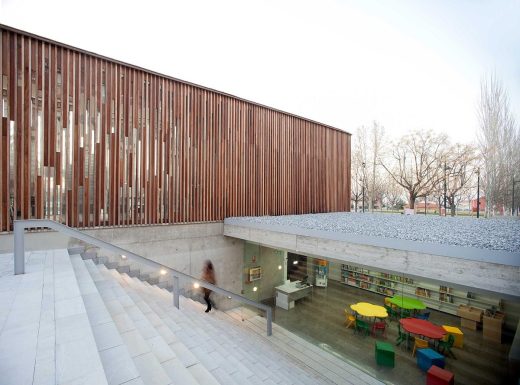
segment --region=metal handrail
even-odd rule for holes
[[[125,256],[138,262],[156,269],[165,269],[171,272],[173,279],[173,298],[174,306],[179,308],[179,278],[181,277],[215,292],[242,303],[249,305],[266,312],[267,328],[267,335],[272,336],[272,310],[269,306],[258,303],[209,283],[198,279],[169,267],[143,257],[132,252],[119,247],[54,221],[45,219],[30,219],[26,220],[14,220],[14,275],[25,274],[25,261],[24,230],[28,228],[49,228],[69,236]]]

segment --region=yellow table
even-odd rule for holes
[[[375,305],[365,302],[360,302],[349,307],[353,310],[358,314],[362,316],[369,317],[386,318],[388,315],[387,310],[383,306]]]
[[[463,346],[463,333],[459,328],[451,326],[446,325],[442,325],[442,327],[447,333],[447,335],[452,334],[455,338],[455,340],[453,346],[456,347],[462,348]]]

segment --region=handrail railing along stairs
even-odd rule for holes
[[[179,309],[179,278],[181,277],[215,292],[242,303],[249,305],[266,312],[267,330],[267,336],[272,336],[272,310],[269,306],[258,303],[209,283],[198,279],[169,267],[143,257],[132,252],[86,234],[80,231],[54,221],[45,219],[31,219],[27,220],[14,220],[14,275],[25,274],[25,259],[24,230],[28,228],[49,228],[69,236],[99,247],[125,256],[138,262],[153,268],[164,269],[171,272],[173,279],[173,298],[174,306]]]

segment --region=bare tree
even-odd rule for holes
[[[382,189],[383,185],[381,169],[378,159],[382,156],[384,147],[384,127],[374,120],[371,127],[361,126],[357,128],[353,140],[352,180],[353,191],[352,200],[358,195],[358,191],[354,192],[354,186],[359,185],[359,192],[363,199],[363,191],[369,210],[373,211],[374,207],[381,198],[382,194]],[[355,167],[359,168],[357,175]],[[354,158],[356,158],[356,165]]]
[[[388,206],[393,209],[400,208],[401,204],[405,205],[404,204],[403,195],[404,197],[404,189],[393,180],[393,178],[388,175],[384,180],[383,196],[385,201]]]
[[[354,210],[357,212],[359,205],[359,201],[362,200],[362,181],[363,175],[362,177],[363,172],[362,163],[359,158],[355,151],[353,153],[351,165],[352,165],[351,180],[351,200],[354,204]]]
[[[519,129],[509,107],[509,98],[500,81],[493,74],[482,78],[481,83],[480,99],[477,108],[477,112],[479,120],[479,129],[478,136],[481,154],[484,160],[484,165],[482,174],[486,199],[486,216],[494,214],[496,209],[501,210],[510,206],[511,199],[512,181],[514,177],[515,162],[518,162],[518,150],[520,143]]]
[[[455,211],[458,204],[467,194],[468,190],[471,186],[471,182],[477,166],[476,164],[477,158],[477,150],[474,145],[468,144],[464,145],[460,144],[456,144],[450,147],[445,159],[446,159],[447,170],[446,191],[446,198],[450,208],[451,216],[455,216]]]
[[[364,189],[364,184],[366,180],[366,159],[367,147],[365,133],[362,128],[358,128],[354,137],[353,143],[351,167],[352,167],[351,178],[351,199],[354,203],[354,208],[357,213],[359,205],[358,202],[363,199]]]
[[[384,127],[377,122],[374,121],[370,130],[370,152],[371,174],[369,186],[370,193],[369,210],[373,212],[375,204],[380,200],[379,204],[382,205],[381,199],[383,192],[383,179],[380,172],[380,164],[378,160],[383,156],[384,146],[384,139],[385,131]]]
[[[441,161],[445,156],[448,141],[446,135],[442,134],[437,135],[429,131],[416,131],[402,137],[400,141],[394,145],[391,158],[387,160],[381,160],[381,164],[395,182],[404,188],[408,194],[409,206],[412,210],[415,205],[415,201],[418,197],[430,195],[431,192],[444,177],[442,164]]]

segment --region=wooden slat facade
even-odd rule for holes
[[[150,224],[219,221],[232,216],[254,216],[346,211],[350,210],[350,134],[322,124],[229,95],[119,62],[0,25],[0,53],[2,98],[0,148],[0,231],[11,231],[13,218],[50,218],[74,227],[125,226]]]

